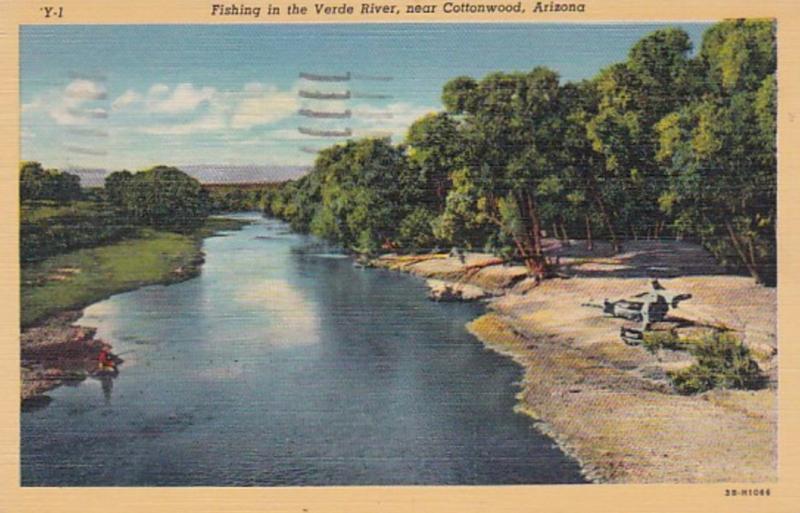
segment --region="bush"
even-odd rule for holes
[[[697,359],[697,363],[687,368],[667,373],[677,391],[683,394],[691,394],[700,393],[714,388],[757,389],[764,385],[764,377],[757,364],[750,356],[750,352],[734,334],[726,332],[713,332],[705,335],[697,340],[687,344],[688,349]]]
[[[136,228],[130,224],[124,216],[102,203],[84,201],[61,205],[45,202],[27,202],[22,205],[20,223],[20,260],[24,263],[36,261],[55,255],[83,248],[87,248],[114,242],[136,233]]]
[[[680,339],[674,331],[645,331],[642,343],[643,347],[652,353],[654,353],[660,349],[683,350],[687,348],[686,343]]]

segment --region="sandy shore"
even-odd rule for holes
[[[523,266],[492,265],[475,270],[482,263],[492,262],[489,255],[469,254],[464,263],[454,258],[382,257],[373,264],[432,279],[449,281],[452,287],[480,287],[489,295],[488,312],[468,325],[469,330],[491,348],[514,358],[525,370],[524,386],[519,396],[518,410],[532,417],[537,428],[553,437],[564,450],[580,462],[587,477],[593,481],[623,483],[715,482],[729,481],[752,482],[774,481],[777,476],[777,385],[776,290],[755,285],[750,278],[723,274],[703,248],[683,242],[633,242],[626,245],[624,254],[612,255],[603,245],[588,253],[579,244],[557,249],[564,278],[547,280],[538,285],[526,277]],[[622,320],[605,317],[599,309],[584,307],[584,303],[631,296],[649,289],[649,277],[657,277],[667,289],[694,295],[669,314],[687,330],[716,326],[736,330],[770,380],[767,387],[758,391],[716,390],[690,397],[674,393],[665,371],[689,365],[694,361],[687,352],[662,350],[653,355],[640,346],[626,346],[618,336]]]

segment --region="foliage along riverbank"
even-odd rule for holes
[[[116,294],[150,284],[168,284],[184,280],[196,275],[202,262],[202,239],[219,231],[239,228],[243,223],[230,219],[210,218],[201,228],[186,234],[148,229],[141,230],[137,237],[126,239],[115,243],[56,255],[39,262],[21,267],[21,324],[24,328],[61,311],[78,309]]]
[[[421,252],[454,245],[520,261],[540,280],[550,275],[553,267],[543,248],[544,233],[563,239],[608,240],[617,252],[629,241],[666,238],[698,241],[729,269],[749,274],[759,283],[776,283],[776,59],[775,24],[768,20],[731,20],[716,24],[706,31],[695,55],[688,34],[678,29],[659,29],[633,45],[625,61],[607,67],[589,80],[564,84],[556,71],[538,66],[527,72],[496,72],[481,78],[455,77],[441,91],[445,111],[427,115],[412,124],[402,145],[386,139],[360,139],[321,151],[310,174],[265,193],[265,212],[290,222],[295,230],[311,233],[361,253],[373,254],[386,251]]]
[[[559,249],[561,278],[538,283],[526,276],[525,267],[500,265],[492,255],[469,253],[463,261],[442,255],[427,258],[389,255],[373,260],[374,265],[446,282],[455,287],[481,288],[489,296],[488,312],[471,322],[467,328],[488,347],[514,358],[526,372],[517,409],[532,418],[537,428],[555,439],[562,448],[580,462],[587,477],[594,481],[619,483],[718,482],[761,482],[777,478],[777,375],[776,290],[755,284],[746,277],[727,275],[700,246],[684,242],[639,241],[630,243],[630,250],[616,255],[606,243],[591,253],[576,244]],[[583,306],[586,302],[625,297],[648,289],[652,266],[671,270],[659,280],[666,289],[693,294],[692,300],[684,302],[668,319],[680,335],[692,337],[709,329],[724,329],[743,342],[767,379],[762,387],[755,390],[715,389],[693,395],[680,394],[669,380],[669,372],[696,365],[696,358],[689,351],[665,348],[650,351],[644,346],[628,346],[619,339],[620,319],[605,318],[600,310]]]
[[[146,229],[140,230],[138,237],[126,239],[115,243],[56,255],[22,267],[21,310],[22,400],[30,400],[68,380],[82,380],[97,366],[96,357],[101,349],[111,347],[102,341],[94,338],[94,330],[74,325],[84,307],[113,295],[149,285],[175,283],[189,279],[197,275],[203,262],[202,240],[221,231],[239,229],[248,222],[234,219],[211,217],[201,226],[187,234]]]

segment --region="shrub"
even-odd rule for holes
[[[655,353],[658,349],[686,350],[686,343],[680,339],[674,331],[645,331],[642,343],[643,347],[652,353]]]
[[[65,205],[56,205],[45,202],[27,202],[22,204],[20,220],[20,261],[26,263],[41,260],[48,257],[82,248],[87,248],[114,242],[136,233],[136,229],[125,216],[101,203],[85,202],[72,202]]]
[[[751,357],[748,349],[733,333],[723,332],[714,332],[705,335],[687,345],[690,352],[698,359],[696,363],[687,368],[667,373],[677,391],[683,394],[689,394],[700,393],[715,388],[755,389],[763,386],[764,377],[755,361]]]

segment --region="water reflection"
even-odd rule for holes
[[[101,381],[101,386],[106,405],[110,405],[112,395],[115,376],[107,375],[108,374],[99,376],[100,383]]]
[[[298,289],[291,286],[287,280],[277,279],[270,279],[255,282],[242,287],[234,298],[245,307],[255,307],[264,311],[271,323],[269,337],[265,342],[282,346],[307,345],[319,343],[319,320],[314,303],[308,300]]]
[[[100,407],[95,386],[63,387],[51,392],[54,399],[48,410],[28,411],[22,417],[22,481],[24,485],[168,486],[173,485],[245,486],[318,485],[562,483],[582,481],[576,464],[554,448],[551,440],[533,431],[528,419],[513,413],[515,382],[521,378],[521,370],[508,359],[487,351],[467,333],[464,324],[478,313],[476,306],[427,302],[423,283],[408,276],[375,270],[361,271],[323,246],[307,252],[310,238],[287,233],[285,224],[260,219],[243,231],[205,240],[206,263],[199,278],[167,287],[147,287],[91,306],[79,323],[97,327],[98,336],[111,343],[118,354],[135,353],[136,366],[127,359],[121,375],[97,377],[107,407]]]

